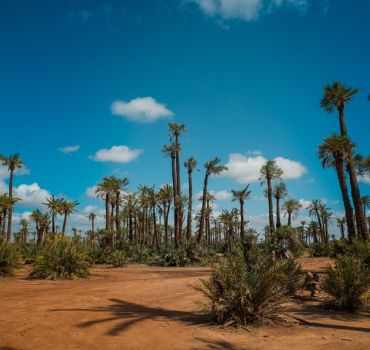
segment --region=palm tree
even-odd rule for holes
[[[290,199],[284,202],[283,208],[286,212],[288,216],[288,220],[287,225],[290,226],[291,226],[292,220],[292,218],[295,218],[297,214],[302,207],[301,203],[298,200]]]
[[[35,230],[37,235],[39,235],[39,224],[42,214],[40,210],[39,209],[35,209],[30,215],[30,217],[35,223]]]
[[[6,224],[6,219],[13,202],[11,197],[7,194],[3,194],[1,195],[0,196],[0,214],[1,212],[0,222],[1,242],[4,242],[6,237],[8,242],[9,233],[8,235],[8,232],[5,238]]]
[[[344,217],[342,218],[337,218],[337,226],[340,228],[341,238],[343,241],[345,238],[344,226],[346,223],[346,218]]]
[[[338,180],[340,186],[344,207],[349,239],[350,243],[356,235],[356,233],[353,215],[353,211],[348,192],[346,180],[346,175],[344,169],[344,164],[351,152],[352,145],[348,138],[344,136],[334,135],[325,139],[323,144],[319,148],[318,153],[324,167],[333,167],[336,169]]]
[[[278,166],[274,160],[267,160],[260,170],[260,178],[261,184],[266,183],[267,185],[267,192],[269,211],[269,219],[270,233],[274,232],[275,229],[274,224],[273,212],[272,191],[272,181],[276,179],[280,179],[283,174],[283,170]]]
[[[366,216],[366,209],[370,208],[370,196],[366,195],[366,196],[361,197],[361,200],[365,216]]]
[[[49,218],[47,213],[45,214],[41,214],[39,218],[38,224],[39,230],[37,240],[37,245],[38,247],[43,243],[45,234],[47,233],[49,225]]]
[[[273,195],[276,201],[276,228],[277,228],[281,227],[280,208],[280,200],[285,198],[287,196],[287,192],[285,183],[281,182],[273,186]]]
[[[29,232],[29,221],[27,219],[23,218],[22,218],[19,223],[21,227],[20,233],[21,233],[22,242],[24,245],[27,241],[28,236]]]
[[[344,115],[344,110],[345,106],[359,90],[356,88],[351,88],[342,84],[336,80],[333,84],[324,86],[324,93],[321,101],[321,105],[329,114],[336,110],[338,113],[341,135],[343,137],[347,137],[347,133]],[[349,153],[347,161],[346,168],[350,181],[352,198],[355,211],[356,223],[359,236],[366,240],[368,239],[368,233],[365,216],[362,208],[360,191],[359,189],[356,171],[352,153]]]
[[[64,202],[64,198],[58,198],[53,195],[47,198],[46,197],[46,202],[41,204],[43,204],[47,207],[47,211],[51,214],[52,232],[53,233],[55,233],[55,226],[56,218],[57,214],[61,214],[62,212],[62,203]]]
[[[308,207],[307,208],[309,211],[309,216],[316,215],[317,221],[319,228],[321,237],[323,234],[323,227],[319,211],[320,211],[320,207],[322,204],[323,203],[319,200],[312,200]],[[316,241],[315,242],[316,244]]]
[[[178,148],[179,146],[174,143],[171,143],[173,144],[163,146],[162,151],[165,155],[170,155],[171,159],[172,178],[173,194],[173,198],[174,228],[174,233],[175,243],[176,247],[178,245],[179,233],[179,213],[176,203],[177,205],[177,190],[178,186],[177,184],[176,161],[176,156],[177,152],[179,152]]]
[[[163,207],[164,225],[164,241],[167,246],[168,242],[168,222],[171,203],[173,196],[173,189],[171,185],[167,184],[163,186],[162,186],[159,191],[159,199],[161,202]]]
[[[245,237],[245,231],[244,227],[245,223],[244,218],[244,204],[245,200],[249,199],[251,192],[249,189],[249,184],[243,189],[238,191],[236,190],[232,190],[231,192],[233,197],[233,201],[239,201],[240,209],[240,236],[242,241],[244,241]]]
[[[188,172],[188,203],[187,224],[187,240],[188,242],[191,238],[192,234],[192,199],[193,193],[192,174],[194,169],[195,169],[197,165],[197,161],[194,157],[190,157],[185,161],[184,165]]]
[[[129,180],[127,178],[123,178],[123,179],[113,176],[112,176],[108,179],[110,179],[112,190],[115,194],[115,210],[116,208],[115,221],[116,231],[119,232],[120,230],[120,217],[119,213],[120,205],[120,195],[122,190],[129,184]]]
[[[96,215],[95,213],[91,212],[88,216],[89,221],[91,221],[91,226],[92,224],[91,229],[93,233],[94,231],[94,227],[95,223]]]
[[[2,163],[2,165],[8,167],[9,173],[9,191],[8,193],[10,198],[14,197],[13,196],[13,182],[14,174],[15,170],[23,167],[24,166],[19,154],[13,154],[8,157],[0,155],[0,159]],[[11,237],[12,225],[13,204],[8,210],[8,220],[7,233],[7,237]]]
[[[217,175],[223,172],[224,171],[228,169],[226,168],[228,167],[219,165],[221,161],[221,159],[217,157],[215,157],[215,158],[208,162],[207,162],[203,165],[206,170],[205,176],[204,178],[203,187],[202,204],[200,216],[199,229],[197,238],[197,242],[200,243],[203,237],[204,231],[205,218],[206,202],[207,193],[208,179],[210,175]]]
[[[332,218],[332,214],[327,207],[323,204],[321,204],[320,209],[320,213],[323,225],[323,240],[326,244],[328,242],[329,238],[328,225]]]
[[[75,212],[76,212],[76,206],[80,204],[79,203],[78,201],[72,201],[62,200],[60,207],[60,211],[64,216],[62,230],[62,231],[64,234],[66,230],[67,220],[68,216]]]
[[[97,185],[96,192],[96,193],[99,197],[104,198],[105,204],[105,208],[106,230],[109,231],[111,230],[110,213],[109,209],[110,203],[110,196],[112,192],[112,188],[111,183],[108,177],[104,177],[101,182]]]

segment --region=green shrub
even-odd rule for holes
[[[202,280],[195,288],[202,293],[208,299],[207,303],[203,304],[206,310],[210,312],[217,323],[225,325],[244,325],[251,323],[259,325],[266,324],[271,324],[280,319],[279,314],[283,309],[283,305],[289,298],[289,292],[297,283],[298,278],[295,272],[294,273],[290,270],[293,266],[295,271],[296,266],[286,261],[277,260],[275,261],[267,254],[254,254],[256,248],[252,248],[247,255],[243,254],[240,249],[235,251],[214,265],[211,275],[210,280]]]
[[[27,264],[32,264],[36,258],[38,250],[36,245],[32,243],[25,243],[27,244],[22,244],[20,247],[20,254],[26,265]]]
[[[318,242],[316,243],[311,244],[308,250],[311,256],[316,257],[321,257],[332,256],[332,254],[333,248],[331,243]]]
[[[29,276],[33,278],[46,279],[76,279],[79,277],[86,277],[89,273],[89,269],[90,265],[88,253],[84,247],[77,244],[70,238],[62,234],[58,234],[50,237],[46,240],[45,244],[33,264],[33,270]]]
[[[11,244],[3,243],[4,244],[0,244],[0,276],[9,276],[13,275],[14,271],[19,265],[19,255],[17,250],[15,246]]]
[[[327,270],[327,274],[321,287],[325,291],[330,294],[332,298],[327,306],[342,310],[354,311],[363,307],[362,296],[366,293],[370,286],[370,269],[364,262],[362,259],[349,255],[337,257],[334,267],[329,266]]]
[[[114,250],[110,255],[108,259],[108,262],[114,267],[123,267],[127,262],[127,258],[124,251],[120,250]]]

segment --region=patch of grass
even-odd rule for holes
[[[15,246],[11,244],[3,243],[4,244],[0,244],[0,276],[11,276],[14,274],[14,270],[19,266],[19,255],[17,250]]]

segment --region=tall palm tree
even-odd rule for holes
[[[330,212],[328,208],[323,204],[321,204],[320,209],[320,213],[323,225],[323,240],[326,244],[328,242],[329,238],[329,234],[328,230],[329,222],[331,221],[332,217],[332,212]]]
[[[179,152],[178,148],[179,146],[174,143],[171,143],[173,144],[163,146],[162,151],[164,154],[171,157],[172,180],[173,194],[173,202],[174,224],[174,233],[175,243],[176,247],[178,245],[179,235],[179,211],[177,205],[177,190],[178,186],[177,182],[176,163],[176,156],[177,152]]]
[[[63,198],[58,198],[53,195],[47,198],[45,203],[43,203],[47,208],[47,212],[51,214],[52,232],[53,233],[55,233],[55,225],[57,214],[61,214],[62,212],[62,204],[64,200]]]
[[[208,180],[210,175],[217,175],[221,173],[226,170],[228,169],[226,168],[228,167],[219,165],[221,161],[221,159],[217,157],[215,157],[215,158],[208,162],[207,162],[203,165],[206,171],[203,183],[203,187],[202,204],[200,216],[199,229],[197,238],[197,242],[200,243],[203,237],[204,232],[205,216],[206,204],[206,200],[208,189],[207,190],[208,184]]]
[[[249,189],[249,183],[244,189],[237,191],[239,190],[232,190],[231,192],[233,197],[233,201],[239,201],[240,209],[240,236],[242,241],[244,241],[245,237],[245,229],[244,224],[245,226],[244,215],[244,204],[246,200],[250,198],[251,191]]]
[[[1,215],[0,222],[1,242],[4,242],[5,240],[10,241],[10,237],[7,230],[7,234],[5,233],[6,231],[6,222],[7,216],[12,205],[13,205],[13,201],[14,199],[7,194],[3,194],[1,195],[0,196],[0,211]]]
[[[68,201],[63,199],[60,205],[60,211],[64,216],[63,221],[62,232],[65,233],[66,231],[67,219],[72,213],[76,212],[76,206],[80,204],[79,203],[78,201]]]
[[[93,233],[94,231],[95,226],[96,214],[92,212],[91,212],[88,216],[89,221],[91,221],[91,226],[92,224],[91,229]]]
[[[292,220],[292,218],[295,218],[297,214],[302,207],[301,203],[298,200],[290,199],[284,202],[283,208],[286,212],[288,216],[288,220],[287,225],[290,226],[291,226]]]
[[[343,241],[345,238],[345,233],[344,226],[346,223],[346,218],[344,217],[340,218],[337,218],[337,226],[340,228],[341,238]]]
[[[21,227],[20,233],[21,233],[22,242],[24,245],[27,241],[27,240],[29,233],[29,222],[26,218],[22,218],[19,223]]]
[[[273,190],[273,195],[275,199],[276,203],[276,228],[282,227],[281,226],[280,205],[280,200],[284,199],[287,195],[287,191],[285,183],[281,182],[279,183],[274,185]]]
[[[346,138],[347,132],[344,115],[344,110],[345,106],[359,90],[356,88],[351,88],[336,81],[331,84],[325,86],[322,100],[321,101],[321,105],[329,114],[336,110],[338,113],[341,135]],[[347,161],[346,168],[350,181],[352,198],[354,206],[358,235],[365,240],[369,238],[366,221],[361,202],[361,196],[358,184],[357,175],[355,167],[355,163],[353,159],[353,155],[349,153]]]
[[[346,136],[340,136],[334,135],[325,139],[323,144],[319,146],[318,154],[322,162],[323,167],[334,167],[336,171],[344,205],[349,241],[353,240],[356,234],[356,233],[353,215],[353,211],[348,192],[346,180],[346,175],[344,169],[344,164],[352,152],[352,144]]]
[[[283,170],[278,166],[274,160],[267,160],[260,170],[260,178],[261,184],[266,183],[267,185],[267,192],[269,212],[269,219],[270,233],[273,233],[275,229],[274,222],[273,213],[272,190],[272,181],[276,179],[280,179],[283,174]]]
[[[187,224],[187,240],[188,242],[191,238],[192,234],[192,201],[193,191],[192,176],[193,172],[197,165],[197,161],[194,157],[190,157],[185,161],[184,165],[188,172],[188,203]]]
[[[0,155],[0,160],[2,163],[2,165],[8,167],[9,173],[9,189],[8,193],[10,198],[14,197],[13,196],[13,182],[14,174],[15,170],[24,167],[23,162],[19,154],[11,154],[11,155],[7,157],[2,155]],[[9,209],[8,216],[7,237],[11,237],[12,226],[13,204]]]

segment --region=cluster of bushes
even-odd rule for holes
[[[0,276],[12,276],[14,272],[14,271],[19,265],[19,253],[17,249],[14,245],[3,243],[4,244],[0,244]]]
[[[90,260],[88,252],[84,246],[75,243],[72,238],[69,237],[62,234],[58,234],[54,235],[50,235],[36,257],[33,263],[33,269],[30,275],[31,278],[48,279],[75,279],[88,276],[90,265]]]
[[[229,325],[245,325],[250,323],[259,325],[276,323],[286,302],[301,285],[300,268],[293,260],[272,259],[271,254],[254,244],[243,248],[237,247],[214,265],[209,280],[202,280],[195,288],[206,296],[207,302],[203,303],[204,309],[209,311],[218,324]]]

